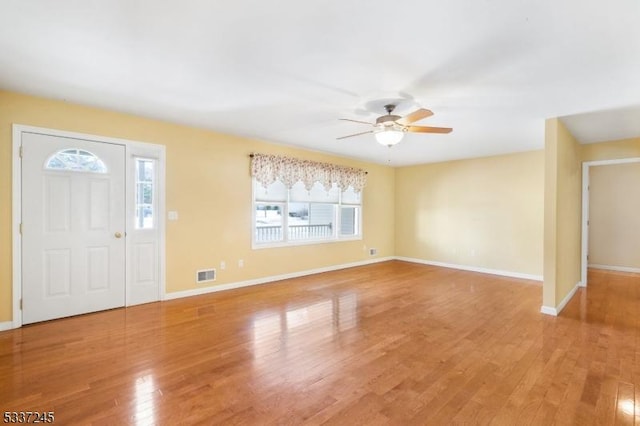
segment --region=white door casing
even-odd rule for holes
[[[30,250],[28,239],[23,238],[22,230],[27,231],[27,224],[23,222],[23,214],[29,207],[27,188],[23,188],[23,153],[27,154],[22,146],[23,138],[31,138],[30,134],[70,141],[78,140],[105,146],[117,145],[124,149],[125,163],[124,179],[125,193],[125,219],[122,235],[118,240],[123,240],[126,252],[124,260],[121,264],[125,274],[124,305],[128,306],[152,301],[163,300],[165,296],[165,223],[164,219],[165,205],[165,146],[123,139],[13,124],[13,192],[12,208],[13,298],[13,329],[30,322],[28,316],[23,320],[23,270],[27,269],[28,256],[23,256],[23,246],[27,243],[26,250]],[[136,158],[152,159],[154,163],[153,228],[137,229],[135,225],[135,182],[133,175]],[[94,276],[99,282],[99,251],[94,250],[92,268],[97,272]],[[65,274],[64,267],[56,263],[52,274]],[[100,184],[104,188],[104,184],[96,183],[93,188],[99,193]],[[64,148],[74,147],[74,143],[64,144]],[[54,190],[60,190],[61,186],[54,183]],[[63,212],[58,209],[54,213],[60,216]],[[36,208],[43,210],[43,202]],[[103,305],[91,310],[104,309]],[[51,253],[53,257],[64,253]],[[44,160],[39,166],[43,169]],[[24,301],[25,306],[30,302]]]
[[[587,287],[588,271],[589,231],[589,214],[590,192],[590,167],[595,166],[601,166],[619,164],[635,163],[640,162],[640,157],[628,157],[628,158],[588,161],[582,163],[582,221],[581,244],[581,277],[580,286]]]
[[[123,145],[110,144],[32,133],[23,133],[22,186],[22,233],[23,239],[22,254],[23,324],[125,306],[125,149]],[[57,153],[69,149],[79,149],[94,155],[104,163],[107,171],[101,173],[80,170],[46,169],[47,161]]]

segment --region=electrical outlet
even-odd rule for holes
[[[223,270],[226,268],[226,263],[223,259],[220,263],[220,269]]]
[[[243,259],[239,259],[238,262],[238,267],[242,268],[243,266],[244,268],[244,263]]]
[[[369,250],[369,254],[370,256],[374,256],[377,255],[377,248],[370,248]]]

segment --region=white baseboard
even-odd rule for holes
[[[421,259],[396,256],[395,259],[404,261],[448,268],[495,275],[504,276],[514,278],[525,279],[537,281],[543,281],[543,277],[540,275],[527,274],[515,272],[492,269],[472,266],[453,264],[442,262],[425,260]]]
[[[542,281],[542,276],[490,269],[471,266],[452,264],[405,257],[391,256],[343,264],[272,276],[263,277],[255,279],[194,289],[175,292],[165,293],[161,300],[170,300],[207,294],[222,291],[263,284],[288,279],[301,277],[320,273],[333,271],[383,262],[393,260],[398,260],[429,265],[462,270],[537,281]],[[0,322],[0,331],[13,329],[15,327],[13,322]],[[557,309],[543,306],[541,312],[556,315],[563,308]],[[574,288],[561,305],[563,307],[573,295],[577,288]]]
[[[588,267],[591,268],[606,270],[622,272],[639,273],[640,273],[640,268],[629,267],[619,266],[604,265],[598,264],[588,264]]]
[[[556,308],[542,305],[540,312],[544,314],[556,316],[560,313],[575,294],[578,288],[582,286],[579,281],[565,297]]]
[[[556,316],[558,315],[558,313],[557,309],[552,307],[542,305],[540,312],[547,315]]]
[[[165,294],[163,300],[169,300],[206,294],[222,291],[257,285],[288,279],[344,269],[349,268],[394,260],[394,257],[384,257],[368,260],[355,262],[308,270],[273,276],[269,276],[256,279],[232,283],[217,285],[201,288],[175,292]]]
[[[15,324],[11,321],[7,321],[5,322],[0,322],[0,331],[5,331],[10,330],[15,328],[14,325]]]

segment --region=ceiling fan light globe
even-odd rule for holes
[[[399,131],[392,128],[388,128],[384,130],[379,131],[374,134],[376,139],[379,144],[386,146],[392,146],[397,144],[403,139],[404,133],[403,131]]]

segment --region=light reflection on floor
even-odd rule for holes
[[[298,350],[303,343],[309,341],[309,329],[313,329],[313,335],[320,339],[336,335],[344,331],[357,326],[357,294],[351,293],[330,298],[301,307],[282,311],[253,319],[253,341],[254,359],[259,360],[264,357],[281,351]],[[298,336],[300,341],[295,341]]]
[[[628,399],[622,399],[618,400],[618,409],[622,411],[625,414],[629,416],[634,416],[635,414],[635,409],[636,409],[634,400]]]
[[[135,412],[134,417],[136,426],[149,425],[155,424],[155,405],[154,396],[155,388],[153,375],[150,374],[139,378],[135,382]]]

